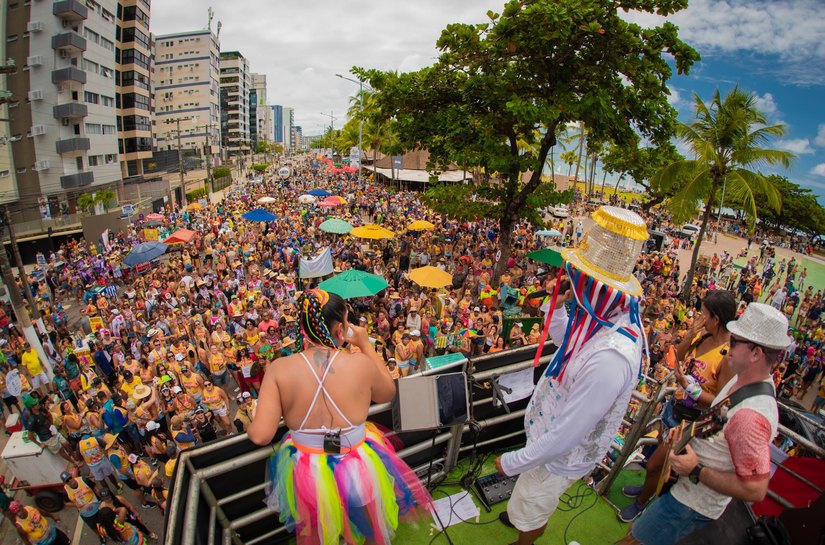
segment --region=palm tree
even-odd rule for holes
[[[560,156],[561,160],[568,165],[568,173],[567,175],[569,179],[572,168],[575,163],[576,164],[578,157],[576,151],[571,150],[563,152]]]
[[[694,249],[682,296],[686,303],[690,299],[695,268],[712,209],[721,203],[726,191],[741,203],[751,226],[757,218],[756,195],[765,195],[768,205],[779,211],[781,205],[779,192],[764,175],[751,169],[766,165],[780,164],[787,167],[795,156],[790,152],[763,148],[771,138],[785,134],[785,125],[767,125],[766,116],[758,110],[755,96],[741,91],[736,87],[723,100],[717,90],[710,104],[706,105],[695,93],[695,121],[689,124],[678,123],[676,127],[677,136],[689,146],[694,158],[673,162],[654,176],[665,187],[684,176],[688,181],[670,200],[669,205],[675,221],[680,222],[696,215],[699,201],[704,202],[705,208],[698,237]]]

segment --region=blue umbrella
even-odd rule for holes
[[[313,189],[309,191],[306,193],[317,197],[325,197],[331,195],[331,193],[323,189]]]
[[[545,237],[558,237],[563,236],[561,232],[555,229],[550,229],[548,230],[540,230],[535,233],[536,236]]]
[[[264,209],[259,208],[249,212],[245,213],[242,217],[248,221],[263,222],[273,221],[277,219],[276,216]]]
[[[138,245],[128,254],[124,260],[124,264],[131,267],[154,260],[162,255],[167,251],[168,247],[166,244],[156,241],[149,241]]]

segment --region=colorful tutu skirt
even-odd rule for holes
[[[268,507],[279,514],[280,522],[296,535],[298,545],[339,545],[342,539],[349,545],[359,545],[367,541],[383,545],[391,543],[399,520],[410,521],[430,516],[428,509],[431,497],[416,475],[396,454],[393,448],[372,424],[365,424],[342,436],[341,454],[326,454],[319,443],[324,437],[292,432],[286,435],[269,461],[266,500]]]

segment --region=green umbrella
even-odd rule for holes
[[[387,288],[388,284],[386,280],[381,276],[354,269],[350,269],[330,278],[319,284],[319,288],[337,294],[345,299],[372,296]]]
[[[748,262],[748,258],[746,256],[745,258],[741,258],[734,260],[733,265],[734,269],[742,269],[746,266]]]
[[[330,219],[321,223],[319,227],[321,230],[329,233],[340,234],[345,234],[350,232],[353,228],[351,224],[344,220],[340,219]]]
[[[544,248],[527,254],[528,258],[556,267],[561,267],[563,260],[560,250],[548,248]]]

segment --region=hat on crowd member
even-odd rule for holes
[[[416,337],[420,337],[421,335],[420,331],[416,329],[415,329],[410,332],[410,334],[411,336]]]
[[[637,260],[649,236],[645,221],[637,214],[629,210],[610,206],[602,206],[592,214],[593,224],[583,238],[578,247],[562,251],[562,257],[573,266],[589,276],[625,293],[632,296],[639,296],[643,292],[640,284],[633,274]]]
[[[147,431],[155,431],[159,429],[160,425],[156,422],[152,420],[148,422],[147,423],[145,427]]]
[[[296,341],[290,337],[285,337],[282,341],[281,346],[283,347],[287,347],[293,345]]]
[[[247,392],[243,392],[241,395],[243,399],[247,399],[252,397],[250,392],[246,391]]]
[[[17,500],[12,500],[9,505],[8,507],[8,511],[13,514],[15,514],[22,509],[22,503]]]
[[[480,307],[476,306],[476,308],[475,306],[473,310],[474,312],[478,312],[480,311]]]
[[[72,475],[69,473],[64,471],[60,474],[60,478],[61,482],[66,483],[70,480],[72,479]]]
[[[160,378],[160,383],[161,385],[166,384],[166,383],[171,381],[173,379],[167,374],[166,374],[161,377]]]
[[[152,328],[148,330],[147,335],[148,338],[152,338],[157,335],[159,331],[155,328]]]
[[[172,393],[175,394],[181,393],[182,391],[181,387],[176,385],[172,389]]]
[[[118,436],[117,434],[106,433],[102,437],[104,444],[104,448],[107,449],[111,448],[117,440]]]
[[[177,361],[182,361],[185,359],[185,355],[183,353],[179,353],[174,356]]]
[[[128,455],[128,459],[129,463],[134,464],[138,462],[139,458],[137,454],[136,454],[133,453]]]
[[[754,302],[749,304],[741,316],[736,320],[727,323],[727,328],[730,333],[758,345],[771,349],[783,350],[789,346],[792,342],[787,333],[789,325],[786,316],[779,310],[769,305]]]

